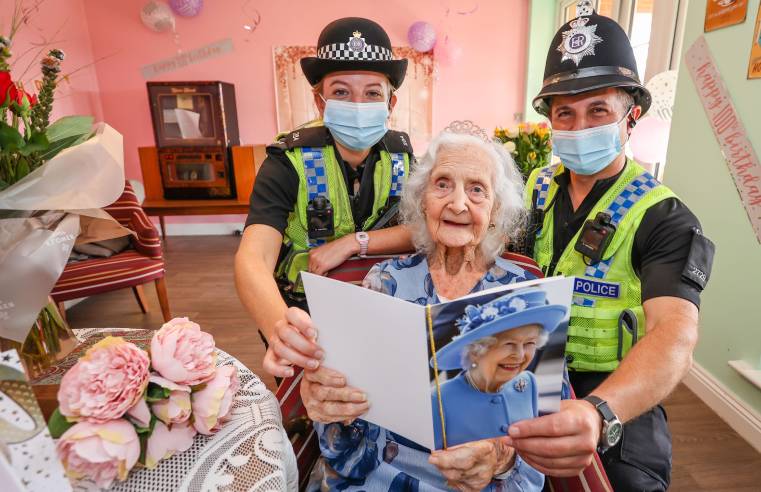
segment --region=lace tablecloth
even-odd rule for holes
[[[219,432],[211,436],[197,435],[193,445],[189,450],[162,461],[153,470],[141,469],[132,471],[125,482],[115,482],[110,490],[130,492],[210,491],[296,491],[298,480],[296,462],[292,447],[282,426],[278,401],[259,378],[239,361],[225,352],[218,350],[218,365],[232,364],[237,367],[241,385],[236,395],[230,420],[224,424]],[[76,335],[83,343],[52,371],[33,383],[38,384],[54,384],[59,382],[62,376],[90,346],[107,335],[120,336],[144,348],[148,346],[153,333],[149,330],[108,328],[74,330]],[[93,482],[80,481],[74,484],[75,491],[98,491]]]

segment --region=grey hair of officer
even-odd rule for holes
[[[431,141],[426,153],[414,167],[404,186],[400,207],[402,219],[412,233],[412,238],[417,251],[430,255],[435,249],[435,244],[428,231],[423,201],[428,190],[430,177],[437,161],[437,156],[440,149],[462,146],[477,146],[483,149],[491,158],[494,171],[493,176],[494,206],[491,217],[494,227],[488,229],[479,247],[487,263],[493,262],[504,249],[506,239],[515,237],[524,225],[527,215],[523,201],[524,181],[512,158],[502,145],[491,141],[486,141],[474,135],[453,133],[444,131]]]
[[[466,370],[474,363],[485,354],[498,342],[497,338],[493,336],[488,336],[477,340],[465,346],[462,351],[461,360],[461,367]],[[547,342],[549,338],[549,334],[542,326],[536,344],[536,348],[538,349],[544,346]]]

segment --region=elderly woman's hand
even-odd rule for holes
[[[274,332],[269,339],[269,346],[263,361],[263,368],[270,374],[277,377],[289,377],[293,375],[292,364],[308,369],[316,369],[324,356],[324,352],[315,342],[317,334],[310,317],[306,312],[292,306],[286,312],[285,318],[276,322]]]
[[[448,485],[455,489],[463,491],[479,491],[485,488],[495,476],[503,473],[512,467],[515,461],[515,450],[507,445],[504,438],[495,438],[470,442],[443,450],[433,451],[428,461],[437,467],[447,480]]]
[[[320,366],[319,370],[305,370],[301,385],[301,397],[310,419],[322,423],[328,423],[341,422],[348,425],[357,418],[368,411],[369,405],[366,396],[361,390],[346,385],[346,379],[340,372]]]

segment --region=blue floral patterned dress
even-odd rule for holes
[[[445,479],[434,466],[428,463],[429,450],[397,434],[358,418],[351,425],[315,423],[322,455],[311,476],[308,490],[379,491],[431,491],[448,490]],[[422,305],[439,303],[425,255],[419,254],[404,258],[387,260],[374,266],[363,281],[365,287],[399,298]],[[518,492],[542,490],[544,476],[526,463],[520,457],[516,457],[515,465],[504,480],[493,480],[486,490]],[[473,288],[472,292],[537,278],[532,274],[502,258],[498,258],[495,263]]]

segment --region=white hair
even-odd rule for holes
[[[423,201],[427,192],[431,174],[436,164],[439,150],[446,147],[476,146],[482,149],[492,158],[494,201],[490,222],[495,226],[489,228],[479,247],[487,264],[491,264],[503,251],[508,238],[514,238],[524,225],[527,215],[523,200],[524,182],[511,156],[501,144],[485,141],[475,136],[464,134],[458,134],[444,131],[431,141],[426,153],[414,167],[404,186],[400,206],[402,221],[411,231],[414,244],[417,250],[427,255],[434,251],[435,245],[427,229]]]
[[[462,351],[461,356],[461,367],[467,370],[471,364],[475,362],[486,353],[487,353],[489,349],[497,343],[497,338],[493,336],[488,336],[477,340],[465,346]],[[549,334],[542,326],[536,344],[536,349],[542,348],[547,342],[549,338]]]

